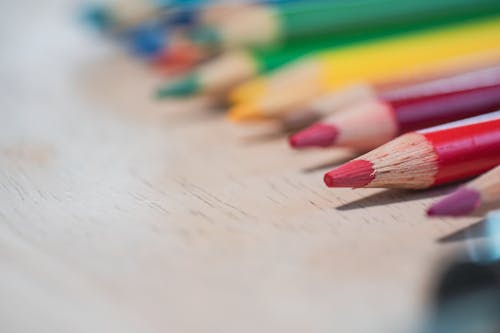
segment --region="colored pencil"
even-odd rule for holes
[[[486,217],[487,231],[491,232],[490,236],[491,235],[493,235],[498,238],[500,235],[500,209],[498,210],[494,210],[489,212]],[[497,246],[500,245],[497,242]]]
[[[359,83],[346,86],[338,89],[334,92],[320,97],[307,106],[284,114],[280,120],[281,128],[286,132],[301,130],[312,125],[327,115],[336,113],[350,106],[368,101],[377,98],[378,90],[375,85]]]
[[[181,10],[168,20],[178,20],[184,23],[189,22],[192,28],[186,31],[191,31],[197,26],[203,31],[207,30],[209,26],[221,24],[229,19],[243,15],[247,12],[254,12],[257,8],[270,5],[277,6],[284,4],[304,1],[302,0],[246,0],[237,2],[229,1],[223,1],[212,3],[204,4],[204,6],[181,6]],[[156,52],[156,65],[165,70],[170,71],[177,68],[190,69],[196,65],[210,59],[220,53],[221,49],[217,45],[196,43],[185,34],[182,43],[171,43],[166,47]]]
[[[187,35],[183,36],[184,41],[181,43],[168,43],[171,35],[176,35],[176,32],[184,33],[188,30],[198,26],[205,26],[221,22],[230,16],[240,13],[257,4],[251,1],[243,1],[233,2],[223,1],[207,3],[203,1],[200,3],[196,2],[192,3],[183,3],[173,7],[157,18],[153,20],[149,20],[137,27],[129,34],[128,38],[130,46],[134,53],[144,57],[153,58],[157,58],[161,55],[161,59],[153,59],[162,61],[163,66],[178,66],[179,55],[185,59],[190,56],[193,52],[197,52],[197,57],[192,60],[190,64],[194,64],[201,60],[208,58],[209,54],[204,54],[202,49],[189,42]],[[186,44],[190,44],[188,49]]]
[[[168,45],[170,34],[168,33],[170,28],[167,23],[160,18],[152,19],[137,26],[130,30],[125,39],[125,43],[133,54],[146,59],[152,58]]]
[[[470,214],[483,205],[495,202],[500,202],[500,166],[498,166],[475,179],[434,204],[429,208],[427,212],[429,216],[462,216]]]
[[[435,68],[430,71],[409,72],[402,76],[386,79],[376,84],[386,88],[395,87],[394,83],[403,84],[412,84],[419,81],[423,81],[442,76],[451,75],[464,71],[495,65],[499,63],[500,55],[500,50],[493,49],[482,53],[469,56],[458,57],[452,61],[448,59]],[[281,69],[266,76],[261,76],[248,80],[243,83],[236,86],[228,93],[228,100],[234,103],[241,103],[251,101],[267,94],[280,93],[283,84],[290,82],[290,79],[281,74]],[[283,67],[283,71],[292,72],[294,65]]]
[[[298,3],[286,3],[279,6],[258,6],[251,8],[216,26],[211,29],[204,28],[197,32],[193,33],[192,38],[202,44],[220,45],[228,47],[241,46],[254,46],[271,45],[290,40],[307,38],[321,34],[329,35],[333,37],[363,33],[370,29],[385,28],[393,26],[410,25],[423,19],[439,21],[449,17],[467,16],[473,13],[491,13],[500,10],[500,4],[494,0],[477,0],[473,2],[466,0],[422,0],[418,1],[396,0],[366,0],[362,1],[302,1]]]
[[[225,53],[211,61],[205,63],[197,70],[173,82],[169,82],[159,88],[157,97],[183,96],[200,93],[222,94],[227,92],[229,88],[259,74],[271,71],[303,56],[314,53],[315,51],[342,47],[357,42],[361,42],[365,40],[373,40],[385,36],[392,32],[371,33],[367,33],[353,38],[348,37],[333,39],[328,36],[301,42],[287,44],[282,47],[276,47],[256,49],[239,49]],[[281,88],[287,84],[282,81],[296,80],[301,78],[301,73],[308,73],[309,69],[305,70],[302,66],[294,66],[290,72],[285,71],[277,75]]]
[[[212,1],[204,3],[180,6],[171,16],[170,21],[175,24],[183,26],[187,26],[193,28],[199,26],[205,26],[223,23],[222,22],[232,15],[234,15],[246,10],[252,6],[257,5],[261,1]]]
[[[323,50],[331,50],[359,43],[376,40],[381,38],[411,31],[427,28],[431,26],[427,17],[423,17],[410,26],[405,22],[400,23],[406,27],[399,32],[392,29],[382,29],[370,30],[354,35],[333,37],[325,36],[288,43],[284,45],[265,48],[230,51],[215,59],[211,62],[206,63],[198,70],[174,81],[169,80],[167,84],[161,86],[158,91],[157,97],[185,96],[197,93],[210,93],[218,95],[225,94],[229,88],[247,79],[273,70],[301,57]],[[172,58],[174,63],[180,58],[171,56],[175,55],[192,54],[194,49],[196,55],[209,51],[198,48],[192,44],[188,43],[189,48],[181,44],[182,51],[172,48],[162,55],[162,62],[165,66],[165,58]],[[301,77],[294,74],[297,70],[292,70],[293,77],[286,78],[282,75],[278,75],[281,88],[285,85],[281,82],[287,82],[291,80],[301,80]],[[300,73],[308,74],[308,71],[299,70]],[[180,56],[183,60],[187,57]]]
[[[190,43],[182,38],[182,35],[176,37],[175,35],[170,38],[169,47],[160,51],[151,58],[149,62],[153,68],[168,75],[172,74],[183,74],[192,69],[192,67],[213,56],[212,54],[208,54],[200,51],[199,48],[195,47]],[[174,45],[174,47],[170,47],[170,46]]]
[[[166,7],[164,3],[160,2],[135,0],[121,0],[103,4],[98,3],[92,4],[88,4],[83,10],[83,18],[94,27],[103,32],[114,34],[120,34],[135,26],[158,16],[162,10]]]
[[[480,85],[480,81],[490,82],[489,77],[500,70],[500,53],[487,54],[480,57],[474,57],[470,59],[461,59],[450,66],[449,62],[439,67],[439,71],[424,72],[415,75],[393,78],[383,81],[371,83],[359,83],[340,88],[315,99],[305,107],[293,111],[286,114],[280,119],[282,129],[287,132],[300,130],[318,121],[323,118],[336,113],[343,109],[368,100],[372,100],[382,95],[387,98],[392,98],[406,96],[406,98],[421,96],[435,93],[437,91],[450,92],[461,87],[466,88]]]
[[[419,89],[415,86],[414,95],[407,93],[396,94],[391,97],[377,97],[349,108],[331,116],[289,137],[290,146],[297,148],[344,146],[360,151],[370,150],[404,133],[457,120],[495,111],[500,109],[500,67],[490,74],[479,78],[475,81],[468,79],[462,82],[458,81],[455,86],[445,85],[445,90],[440,83],[433,87]]]
[[[239,85],[236,85],[232,90],[228,92],[227,98],[231,103],[235,104],[248,102],[252,102],[265,94],[273,92],[280,93],[285,86],[299,82],[305,81],[303,78],[308,76],[314,63],[310,61],[305,61],[301,58],[283,66],[274,71],[265,75],[260,75],[254,78],[248,80]],[[312,56],[305,56],[305,60],[312,58]]]
[[[480,251],[474,251],[474,254],[481,254],[481,258],[486,258],[486,260],[495,261],[497,262],[500,258],[500,209],[489,211],[485,218],[483,226],[484,226],[483,235],[487,237],[485,238],[486,242],[481,242],[481,246]]]
[[[212,61],[205,64],[198,70],[174,82],[170,81],[159,88],[158,97],[182,96],[201,92],[205,93],[220,94],[224,93],[230,88],[246,79],[272,70],[296,59],[321,50],[346,47],[355,43],[372,40],[394,34],[393,30],[376,32],[368,31],[352,36],[334,38],[330,36],[318,38],[306,41],[302,40],[290,43],[280,47],[276,47],[256,49],[247,49],[228,52]],[[292,70],[293,78],[288,76],[288,71],[278,76],[280,82],[286,82],[300,79],[295,76],[296,70]],[[419,25],[413,28],[419,29]],[[412,29],[407,27],[408,32]]]
[[[266,77],[262,77],[247,81],[233,89],[230,93],[230,100],[236,103],[241,102],[247,102],[268,95],[279,94],[281,86],[290,80],[287,76],[281,75],[281,71],[277,71]],[[481,54],[476,53],[469,56],[456,57],[453,61],[447,59],[434,68],[433,71],[442,72],[452,72],[461,67],[468,68],[472,68],[477,67],[477,63],[481,62],[490,63],[497,63],[499,56],[499,49],[492,49],[486,51]],[[314,76],[314,71],[318,69],[313,65],[309,65],[309,72],[302,70],[303,80],[298,80],[296,83],[307,84],[307,76]],[[421,70],[417,71],[410,71],[403,76],[409,77],[412,79],[422,77]],[[298,67],[301,62],[297,62],[283,68],[285,72],[293,73],[293,67]],[[358,53],[363,54],[362,47],[358,47]],[[310,63],[314,61],[314,57],[310,57]],[[430,74],[424,73],[424,78]]]
[[[187,22],[192,26],[204,26],[202,27],[221,24],[230,17],[243,13],[257,6],[281,6],[285,4],[298,3],[305,0],[245,0],[233,1],[228,0],[224,1],[212,1],[199,5],[183,6],[180,11],[178,21]]]
[[[412,84],[419,81],[423,81],[442,76],[455,74],[461,71],[465,71],[498,64],[500,57],[500,49],[492,50],[469,56],[458,57],[452,61],[448,59],[437,66],[430,71],[421,70],[417,72],[411,72],[381,81],[376,84],[384,88],[396,87],[394,83],[403,84]],[[228,93],[228,100],[233,103],[242,103],[254,100],[264,95],[275,94],[279,94],[283,84],[290,82],[290,79],[281,74],[281,71],[293,72],[294,65],[287,66],[266,76],[261,76],[248,80],[243,83],[236,86]],[[346,91],[350,95],[352,92]]]
[[[224,94],[230,88],[239,83],[260,73],[267,72],[312,52],[330,47],[335,44],[341,44],[344,40],[334,41],[327,39],[318,39],[310,42],[289,44],[281,48],[274,48],[254,50],[246,49],[241,49],[227,52],[211,61],[205,63],[197,70],[173,82],[169,82],[158,89],[157,97],[183,96],[199,93]]]
[[[465,179],[482,173],[500,164],[500,111],[470,118],[403,135],[369,152],[364,155],[326,173],[324,177],[325,184],[329,187],[350,187],[355,188],[366,187],[405,188],[418,189]]]
[[[403,37],[386,38],[381,41],[366,43],[302,59],[299,63],[308,63],[309,71],[302,76],[302,81],[293,87],[288,87],[283,94],[272,94],[253,101],[235,105],[230,111],[230,118],[239,121],[274,117],[284,114],[294,108],[304,104],[325,92],[352,83],[369,80],[381,80],[408,72],[414,72],[437,65],[446,60],[488,51],[500,48],[500,22],[499,17],[458,24],[435,30],[408,34]]]
[[[196,72],[188,74],[177,80],[169,81],[158,88],[156,94],[157,98],[186,96],[198,93],[210,93],[214,94],[226,90],[233,84],[235,84],[248,77],[251,77],[257,66],[248,52],[242,50],[229,52],[201,66]]]

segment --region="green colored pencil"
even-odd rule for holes
[[[422,18],[437,20],[445,19],[455,16],[479,14],[498,10],[500,6],[499,0],[420,0],[416,1],[406,0],[357,0],[353,1],[302,1],[298,3],[286,3],[278,5],[258,5],[236,14],[230,19],[224,21],[210,29],[204,28],[194,32],[191,36],[195,42],[206,45],[233,46],[253,46],[274,45],[281,42],[317,36],[321,34],[333,37],[363,33],[374,28],[381,28],[398,27],[402,25],[409,25],[422,21]]]
[[[229,51],[214,60],[203,65],[201,67],[180,79],[160,86],[156,93],[157,98],[177,96],[186,96],[198,93],[223,94],[229,89],[242,82],[259,74],[266,73],[298,59],[322,51],[340,48],[355,44],[363,43],[395,35],[403,34],[414,31],[434,29],[455,22],[473,18],[494,15],[500,11],[500,1],[497,9],[491,10],[486,14],[481,12],[470,12],[459,15],[454,14],[445,18],[441,18],[421,16],[420,21],[410,25],[403,21],[397,30],[394,25],[368,29],[363,33],[336,37],[326,36],[306,41],[289,43],[279,47],[254,49],[242,49],[235,51]]]

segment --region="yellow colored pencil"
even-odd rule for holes
[[[284,68],[287,73],[301,73],[292,80],[288,79],[295,74],[282,75],[286,81],[276,80],[288,83],[281,90],[273,89],[274,94],[268,94],[236,104],[230,111],[230,118],[237,121],[258,119],[265,117],[276,117],[306,103],[313,98],[325,92],[345,85],[368,80],[381,80],[410,72],[416,72],[460,57],[482,53],[500,48],[500,17],[497,17],[447,26],[443,28],[388,38],[374,42],[366,43],[328,52],[321,52]],[[290,66],[301,69],[295,72]],[[274,86],[280,86],[275,81]]]

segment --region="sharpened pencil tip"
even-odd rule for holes
[[[253,103],[246,103],[244,104],[238,104],[233,107],[229,110],[228,116],[231,121],[239,122],[244,121],[248,121],[261,120],[266,118],[258,109]]]
[[[297,149],[311,147],[328,147],[334,144],[338,134],[338,131],[336,127],[332,125],[320,123],[317,123],[289,137],[289,142],[292,147]]]
[[[205,45],[214,45],[220,43],[221,39],[221,37],[219,31],[215,28],[207,27],[202,28],[204,29],[199,29],[191,32],[189,35],[190,40],[195,43]]]
[[[462,216],[467,215],[471,213],[479,206],[480,202],[480,195],[478,191],[466,187],[462,187],[457,190],[439,201],[433,204],[427,211],[427,216]]]
[[[108,29],[113,25],[114,21],[113,15],[109,8],[96,4],[92,5],[92,4],[83,8],[82,19],[87,23],[100,31],[104,31]]]
[[[166,29],[160,26],[152,25],[146,25],[135,28],[135,30],[130,33],[130,46],[132,53],[142,57],[152,59],[167,47],[168,34]]]
[[[324,176],[324,182],[329,187],[344,187],[357,188],[366,186],[375,178],[374,173],[373,164],[367,160],[353,160],[336,168],[328,172]]]
[[[250,101],[255,99],[265,93],[266,87],[266,80],[262,78],[258,79],[254,79],[237,87],[230,92],[229,96],[229,100],[234,103],[241,103]]]
[[[157,67],[170,69],[173,68],[181,68],[188,69],[193,67],[197,63],[198,63],[203,56],[203,52],[204,51],[193,45],[177,45],[169,45],[168,49],[164,48],[152,59]]]
[[[157,90],[157,97],[161,99],[167,97],[180,97],[192,95],[200,91],[200,86],[199,81],[195,75],[188,75],[188,76],[180,80],[166,84],[165,86],[161,87]]]

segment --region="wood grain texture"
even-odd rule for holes
[[[323,168],[314,166],[349,158],[348,152],[335,150],[299,153],[290,150],[283,139],[257,140],[265,126],[236,126],[225,121],[221,112],[206,109],[204,100],[158,103],[149,99],[153,88],[161,79],[142,65],[117,52],[105,42],[91,36],[73,21],[74,7],[64,1],[20,1],[0,5],[1,20],[0,97],[2,119],[0,127],[0,332],[391,332],[406,332],[420,320],[433,279],[438,273],[439,263],[453,250],[461,247],[460,242],[440,243],[436,240],[478,221],[479,216],[460,220],[426,219],[423,212],[434,197],[451,189],[445,188],[424,192],[328,189],[322,184]]]

